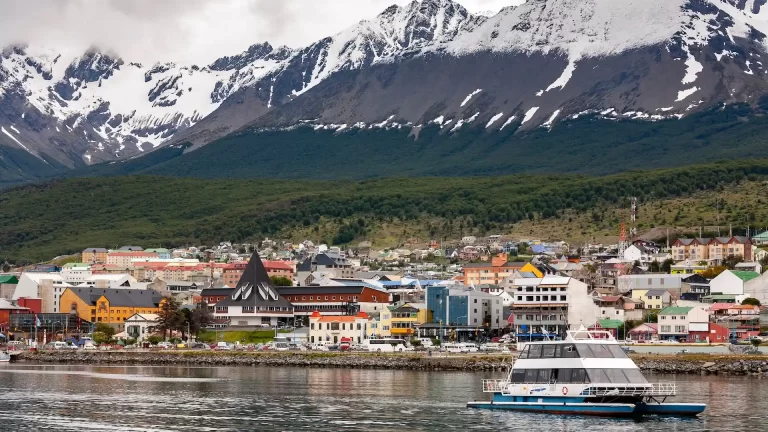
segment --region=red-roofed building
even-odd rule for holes
[[[111,265],[115,265],[125,267],[131,266],[133,259],[146,259],[159,258],[158,254],[153,252],[133,251],[119,251],[117,252],[110,252],[107,256],[107,260],[106,264]]]
[[[361,344],[367,337],[368,316],[365,312],[361,312],[354,316],[324,316],[315,310],[310,317],[310,328],[309,339],[310,343],[333,344],[338,344],[342,338],[348,338],[355,343]]]
[[[658,340],[658,323],[644,323],[630,330],[628,334],[628,338],[635,341],[643,341]]]
[[[723,316],[728,314],[728,309],[734,304],[730,303],[713,303],[708,310],[708,312],[716,317]]]
[[[267,272],[270,277],[284,277],[292,281],[296,270],[295,269],[293,263],[278,261],[262,260],[262,263]],[[235,262],[227,264],[223,267],[222,278],[222,282],[224,285],[232,287],[237,284],[246,266],[247,262]]]

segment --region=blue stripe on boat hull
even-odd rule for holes
[[[706,408],[706,404],[665,403],[657,404],[653,403],[646,404],[638,404],[635,411],[637,414],[646,415],[665,415],[688,416],[694,416],[703,412]]]

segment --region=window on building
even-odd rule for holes
[[[328,296],[325,296],[325,301],[329,300],[328,299]]]
[[[332,296],[332,300],[335,301],[336,300],[336,296]]]
[[[566,301],[566,297],[565,295],[561,295],[560,298],[561,301]]]
[[[306,300],[306,296],[302,296],[301,300],[302,298],[302,301]]]
[[[310,324],[310,328],[311,330],[315,330],[315,324],[314,322]]]
[[[332,322],[334,323],[330,323],[330,330],[339,330],[339,323],[337,322]]]

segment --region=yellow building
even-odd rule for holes
[[[391,310],[391,319],[390,332],[392,336],[398,338],[409,339],[416,335],[416,328],[421,325],[431,321],[431,314],[425,304],[407,303]]]
[[[89,248],[82,251],[81,256],[81,262],[91,264],[102,263],[106,263],[107,260],[108,250],[104,248]]]
[[[466,264],[463,267],[463,282],[467,285],[479,285],[484,284],[499,285],[502,281],[516,272],[526,267],[526,263],[522,262],[507,262],[507,254],[502,254],[492,258],[491,262]]]
[[[123,324],[125,320],[135,314],[157,314],[164,298],[155,290],[83,288],[73,287],[65,289],[60,298],[60,309],[63,314],[75,310],[80,319],[94,323]]]

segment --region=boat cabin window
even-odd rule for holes
[[[542,352],[542,358],[555,358],[556,356],[556,349],[557,345],[543,345]]]
[[[627,358],[626,354],[619,345],[599,344],[577,344],[578,351],[582,359],[583,358]]]
[[[511,380],[512,383],[563,383],[574,384],[589,383],[590,380],[586,370],[582,369],[533,369],[521,370],[517,369],[512,371]]]
[[[530,344],[525,346],[519,357],[521,359],[548,358],[577,358],[581,357],[574,344]]]
[[[531,348],[529,352],[529,357],[527,358],[532,358],[536,359],[537,358],[541,358],[542,349],[543,345],[531,345]]]
[[[592,383],[597,383],[629,384],[627,383],[638,384],[646,384],[647,381],[639,370],[635,369],[588,369],[587,372]]]
[[[519,356],[520,359],[527,359],[530,349],[530,345],[526,345],[521,352]]]

